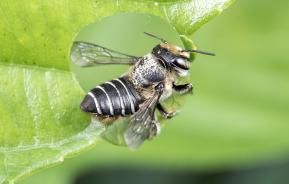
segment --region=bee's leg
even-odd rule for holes
[[[177,112],[167,112],[163,106],[159,103],[158,102],[157,106],[156,106],[158,110],[159,110],[163,117],[169,119],[175,116]]]
[[[192,95],[193,91],[193,85],[191,83],[187,83],[185,84],[177,85],[173,84],[173,89],[177,92],[183,94],[187,93],[191,93]]]

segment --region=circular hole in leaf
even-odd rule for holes
[[[103,48],[107,48],[116,51],[130,55],[140,57],[151,52],[151,49],[161,42],[160,41],[143,33],[147,32],[162,38],[170,43],[182,46],[182,43],[177,33],[168,23],[157,17],[143,14],[116,14],[116,15],[102,19],[102,21],[91,24],[82,29],[74,40],[75,45],[71,48],[71,60],[82,65],[90,65],[92,61],[111,62],[111,58],[108,52],[104,58],[103,55]],[[86,67],[82,67],[72,62],[72,69],[75,74],[77,79],[82,87],[86,92],[98,85],[102,83],[116,78],[127,72],[130,65],[124,64],[92,64],[92,66]],[[118,123],[114,122],[112,125],[107,127],[107,131],[103,132],[103,138],[115,144],[123,145],[122,135],[127,122],[127,118],[118,118]],[[177,93],[165,102],[161,102],[167,107],[165,108],[170,112],[178,111],[184,100],[180,98]],[[113,60],[112,62],[120,62],[117,60]]]

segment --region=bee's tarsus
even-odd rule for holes
[[[157,108],[164,118],[169,119],[173,118],[177,113],[177,111],[170,112],[166,112],[168,111],[159,103],[157,104]]]
[[[193,85],[191,83],[187,83],[185,84],[181,84],[179,85],[173,84],[173,89],[177,92],[181,94],[191,93],[192,95],[193,91]]]

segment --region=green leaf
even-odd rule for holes
[[[84,94],[70,70],[69,57],[69,52],[72,41],[76,34],[85,26],[106,16],[112,15],[118,12],[128,12],[147,13],[162,17],[176,29],[180,35],[189,36],[203,24],[218,14],[231,3],[231,0],[202,0],[180,1],[141,1],[131,0],[127,1],[107,0],[98,1],[84,0],[80,1],[76,0],[68,1],[61,0],[41,1],[32,1],[24,0],[20,3],[15,0],[1,0],[0,5],[0,45],[1,49],[0,58],[0,124],[0,183],[7,182],[13,182],[23,176],[29,174],[33,171],[62,161],[66,157],[86,149],[97,142],[99,135],[104,129],[88,122],[89,118],[79,110],[79,104]]]

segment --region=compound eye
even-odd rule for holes
[[[180,65],[186,66],[186,63],[184,59],[183,58],[179,58],[175,61]]]
[[[177,58],[176,61],[175,59],[173,63],[178,67],[182,69],[187,70],[189,69],[189,66],[187,66],[187,63],[184,58]]]

